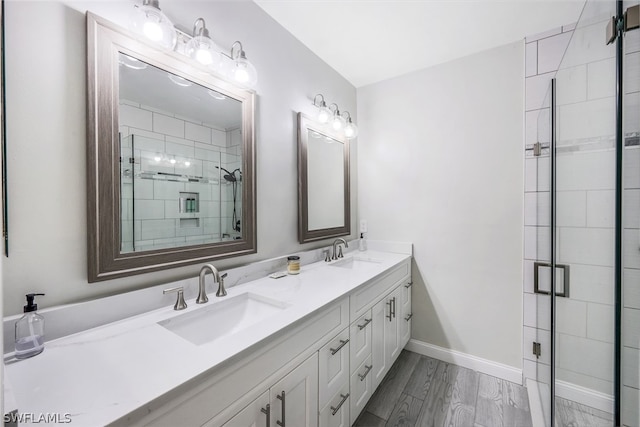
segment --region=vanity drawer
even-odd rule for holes
[[[369,309],[354,322],[350,326],[350,336],[351,340],[350,344],[351,348],[350,353],[350,358],[351,374],[371,355],[372,347],[372,320],[371,309]]]
[[[354,319],[358,318],[368,309],[383,297],[398,284],[408,281],[410,274],[410,259],[384,273],[384,275],[363,288],[353,293],[350,297],[350,319]]]
[[[349,382],[349,363],[350,351],[349,328],[345,328],[344,330],[319,350],[319,385],[318,406],[322,409],[329,401],[343,386]]]
[[[324,408],[320,411],[319,418],[319,427],[348,427],[352,424],[350,421],[350,403],[349,384],[347,380],[342,387],[330,400]]]
[[[369,356],[355,371],[350,380],[350,424],[353,424],[366,405],[373,392],[373,369],[371,356]]]

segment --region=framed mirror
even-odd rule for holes
[[[212,76],[206,69],[175,52],[162,51],[109,22],[88,12],[87,17],[88,44],[88,148],[87,152],[88,192],[88,280],[94,282],[256,252],[254,127],[254,93]]]
[[[299,242],[302,243],[346,235],[350,235],[350,191],[349,158],[349,140],[336,133],[302,113],[298,113],[298,158]]]

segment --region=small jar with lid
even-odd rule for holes
[[[287,270],[288,274],[293,275],[299,274],[300,272],[300,257],[298,256],[288,256],[287,261]]]

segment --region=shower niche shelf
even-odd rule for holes
[[[185,214],[199,213],[200,209],[199,197],[199,193],[195,192],[179,192],[179,196],[178,200],[179,204],[179,213]]]

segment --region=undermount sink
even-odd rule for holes
[[[287,308],[289,304],[247,292],[213,304],[201,309],[158,322],[159,325],[196,345],[202,345],[238,332],[278,313]]]
[[[366,257],[354,257],[356,256],[342,259],[329,264],[331,266],[349,269],[360,268],[365,267],[369,267],[375,264],[379,264],[383,261]]]

